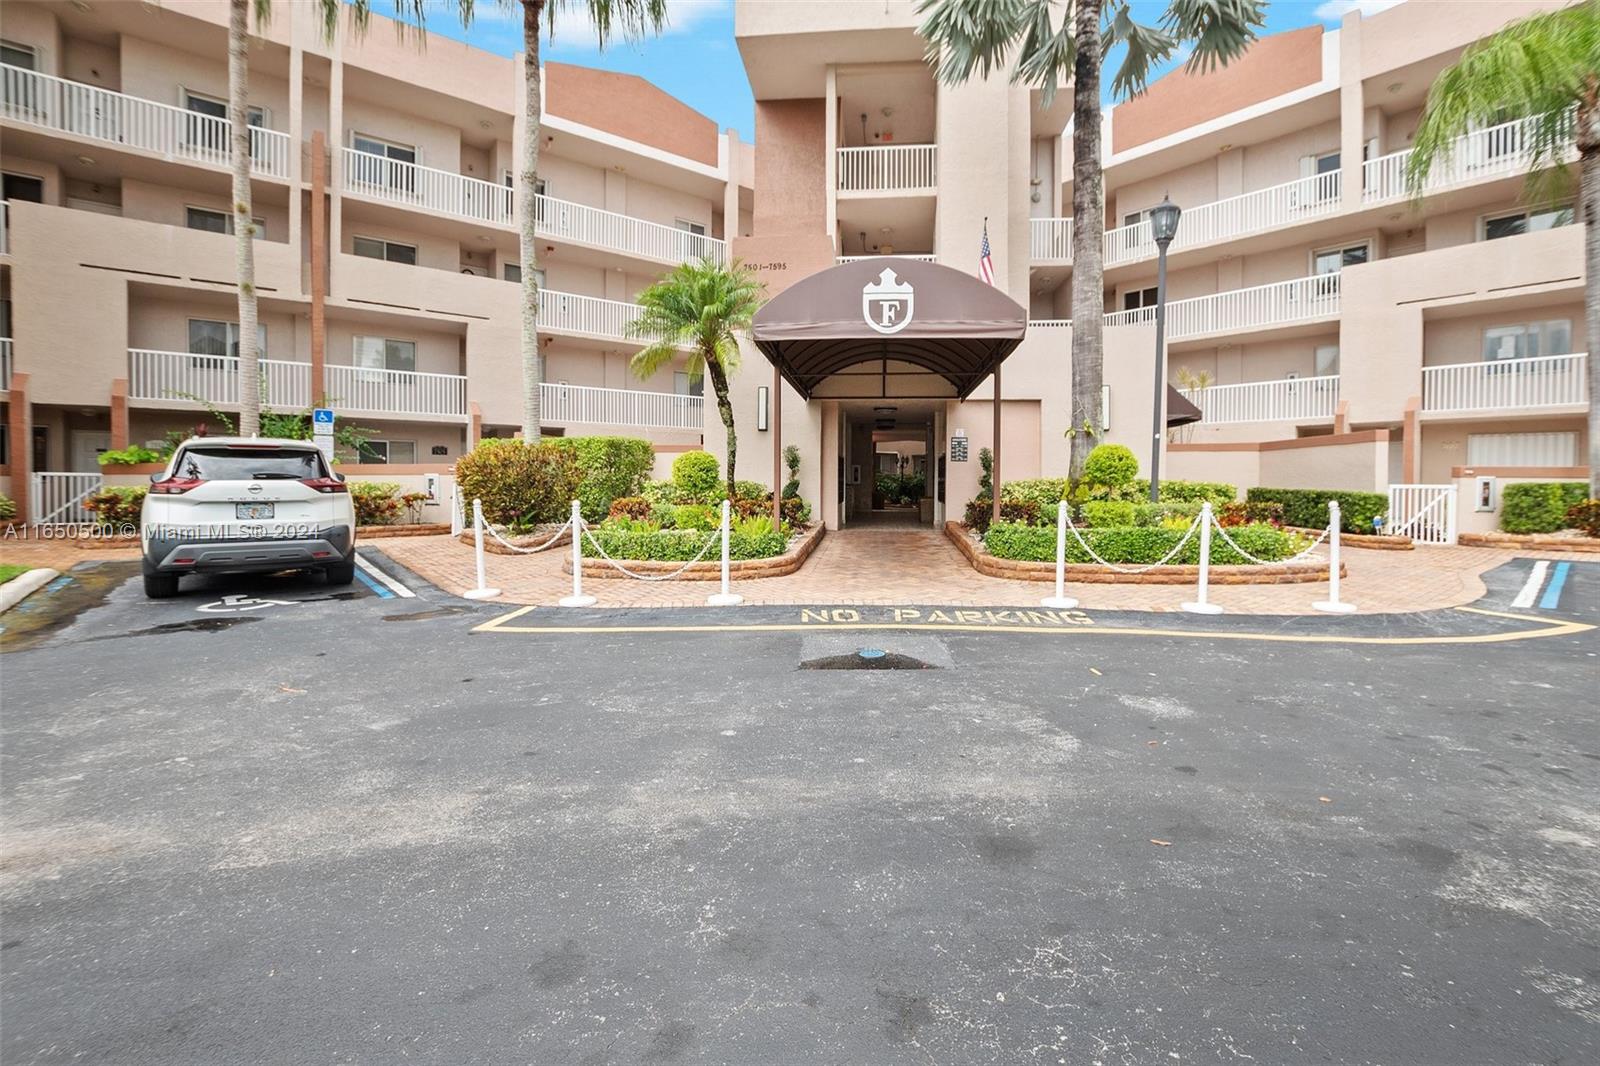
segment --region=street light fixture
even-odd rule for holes
[[[1152,453],[1150,471],[1150,502],[1159,502],[1160,458],[1164,428],[1162,415],[1166,389],[1165,327],[1166,277],[1166,261],[1168,248],[1175,236],[1182,210],[1164,195],[1162,202],[1149,211],[1153,238],[1158,248],[1158,279],[1155,310],[1155,322],[1156,328],[1152,444]]]

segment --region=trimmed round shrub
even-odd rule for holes
[[[672,464],[672,481],[682,501],[707,502],[718,497],[721,486],[718,460],[708,452],[698,450],[682,453]]]
[[[458,460],[455,467],[459,491],[468,504],[467,516],[470,522],[470,500],[480,499],[486,521],[493,524],[523,527],[565,520],[570,513],[570,503],[576,496],[580,480],[575,450],[549,441],[529,442],[513,438],[483,439],[474,450]]]
[[[707,531],[720,528],[720,515],[718,510],[708,505],[700,504],[686,504],[674,507],[673,526],[678,529]]]
[[[1130,527],[1135,525],[1136,505],[1125,501],[1088,501],[1082,505],[1083,516],[1088,525],[1095,528],[1116,527]]]
[[[1138,474],[1138,461],[1131,450],[1120,444],[1101,444],[1094,448],[1085,461],[1084,478],[1092,484],[1114,489],[1129,485]]]

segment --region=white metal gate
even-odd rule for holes
[[[1391,535],[1410,536],[1416,543],[1454,545],[1457,537],[1457,493],[1454,485],[1419,485],[1390,485],[1388,520],[1384,532]]]
[[[90,523],[94,521],[95,515],[83,506],[84,501],[100,489],[102,481],[100,473],[54,472],[40,472],[32,475],[30,498],[33,523],[37,525],[60,525]]]

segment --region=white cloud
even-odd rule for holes
[[[595,49],[599,42],[588,3],[553,3],[546,7],[544,33],[544,39],[560,46],[581,49]],[[730,11],[732,0],[667,0],[667,21],[659,36],[687,32],[706,21]],[[475,0],[474,25],[514,27],[519,34],[523,17],[520,3],[515,3],[508,8],[493,0]],[[552,19],[551,7],[557,8]]]
[[[1314,16],[1323,21],[1338,21],[1346,14],[1352,11],[1359,11],[1364,18],[1396,6],[1405,0],[1325,0],[1314,9]]]

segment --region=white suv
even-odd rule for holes
[[[352,498],[342,476],[331,472],[322,452],[310,441],[268,438],[196,437],[179,444],[164,472],[155,475],[143,505],[141,525],[144,593],[150,598],[175,596],[181,574],[263,572],[293,569],[321,569],[331,584],[346,585],[354,579],[356,525]]]

